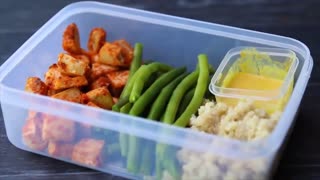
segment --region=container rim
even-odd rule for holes
[[[312,70],[313,63],[309,50],[306,45],[299,41],[291,38],[228,26],[168,15],[109,4],[89,1],[83,1],[70,4],[61,10],[48,21],[34,34],[12,55],[0,66],[0,98],[3,103],[3,93],[6,91],[17,95],[30,97],[41,101],[49,101],[83,110],[91,109],[93,111],[128,119],[152,127],[159,127],[177,132],[178,136],[166,135],[161,137],[163,142],[192,149],[199,151],[207,150],[204,142],[216,141],[230,144],[230,146],[236,145],[249,148],[259,146],[260,148],[259,152],[254,153],[250,152],[234,152],[230,147],[224,148],[215,145],[215,149],[209,149],[216,153],[229,156],[229,157],[236,156],[247,157],[262,156],[276,151],[282,143],[289,128],[291,126],[294,114],[290,114],[289,109],[297,110]],[[209,134],[205,134],[188,129],[176,127],[152,121],[145,121],[145,118],[134,117],[110,111],[100,110],[73,103],[32,94],[7,86],[2,82],[5,78],[16,65],[22,61],[25,56],[29,53],[56,27],[64,20],[72,16],[81,13],[93,13],[114,16],[167,26],[175,28],[180,28],[203,33],[230,38],[231,36],[236,39],[263,44],[270,44],[275,47],[284,47],[292,50],[300,54],[305,60],[301,71],[305,74],[300,74],[296,82],[301,88],[294,88],[292,95],[296,95],[295,101],[299,101],[295,103],[291,97],[277,126],[271,134],[266,138],[258,141],[246,142],[219,136]],[[137,127],[131,134],[142,137],[142,134],[153,140],[158,140],[158,136],[148,130]],[[66,117],[82,123],[83,121],[78,113],[63,110],[58,112],[64,114]],[[185,134],[200,137],[203,140],[191,141],[188,144],[178,143]],[[37,100],[32,103],[36,110],[44,110],[51,114],[58,115],[56,109],[46,109]],[[93,124],[110,129],[114,129],[104,121],[93,120],[88,123]],[[28,108],[28,103],[5,102],[5,103],[20,107]],[[127,128],[120,126],[116,126],[118,132],[129,132]],[[242,34],[245,32],[252,34],[250,36]],[[276,40],[270,40],[271,37]],[[281,40],[287,43],[279,42]]]

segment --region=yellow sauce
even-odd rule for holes
[[[266,90],[262,93],[253,94],[256,92],[251,92],[250,96],[262,96],[271,100],[254,100],[254,107],[265,109],[270,114],[278,110],[282,111],[288,100],[292,92],[293,86],[293,79],[291,82],[286,92],[283,96],[279,97],[281,90],[280,90],[283,84],[289,68],[293,60],[290,58],[282,63],[272,60],[268,55],[262,54],[255,50],[249,49],[241,52],[238,60],[231,66],[223,80],[221,86],[226,88],[230,88],[239,89],[239,95],[249,95],[247,94],[242,94],[241,90],[256,90],[261,91]],[[236,105],[240,99],[233,98],[221,97],[216,97],[217,101],[225,103],[232,106]]]
[[[283,82],[284,81],[280,80],[263,76],[259,75],[252,74],[250,73],[240,72],[234,75],[234,76],[229,83],[229,84],[224,87],[231,88],[245,89],[256,90],[276,90],[278,89],[282,86]]]

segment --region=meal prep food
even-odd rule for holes
[[[293,88],[293,80],[289,78],[289,84],[285,91],[285,95],[276,100],[231,98],[222,94],[226,92],[214,91],[217,100],[209,91],[210,78],[215,72],[213,68],[208,62],[207,54],[199,54],[197,66],[191,71],[187,71],[186,67],[175,67],[154,61],[144,61],[143,56],[143,45],[137,42],[133,48],[125,39],[110,42],[106,40],[107,32],[101,28],[93,28],[89,36],[86,50],[81,48],[79,32],[76,24],[72,23],[64,30],[62,46],[66,52],[59,53],[56,63],[51,65],[44,76],[44,80],[38,77],[30,77],[26,80],[25,91],[75,103],[145,118],[151,120],[206,133],[246,141],[258,140],[267,137],[275,128]],[[124,166],[130,173],[156,177],[158,179],[191,179],[197,177],[201,179],[211,179],[227,177],[232,178],[239,177],[234,170],[229,170],[225,168],[231,162],[209,154],[195,154],[186,149],[177,149],[164,144],[154,142],[124,133],[116,133],[82,123],[77,123],[68,119],[43,113],[35,112],[30,110],[22,131],[22,138],[25,145],[34,150],[46,152],[51,156],[69,160],[92,167],[102,167],[108,158],[108,154],[117,153],[122,156]],[[218,75],[222,70],[218,69],[212,82],[225,88],[257,91],[251,96],[270,96],[269,91],[278,90],[285,84],[286,76],[291,69],[292,57],[283,63],[275,62],[267,55],[251,49],[245,49],[241,51],[239,60],[231,63],[229,69]],[[240,163],[233,163],[236,168],[244,166],[252,172],[249,177],[256,177],[263,176],[265,172],[258,167],[248,167]],[[116,136],[117,141],[108,142],[108,136]],[[248,173],[239,179],[249,178]],[[122,125],[126,126],[126,121],[120,120]],[[262,64],[266,60],[268,65]]]

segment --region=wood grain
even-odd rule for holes
[[[219,0],[179,0],[175,1],[167,0],[158,1],[152,0],[113,0],[109,1],[101,1],[125,6],[178,16],[233,26],[292,37],[303,42],[310,48],[314,61],[314,69],[304,97],[301,105],[301,109],[299,114],[291,137],[280,161],[280,163],[274,177],[276,179],[320,179],[320,133],[319,129],[320,125],[320,63],[318,60],[320,56],[320,37],[318,34],[320,31],[320,12],[318,8],[320,7],[320,1],[314,0],[301,1],[297,0],[231,0],[227,1]],[[1,113],[0,128],[0,179],[98,179],[123,179],[95,171],[29,153],[15,148],[7,139],[3,122],[2,114]],[[0,8],[0,63],[2,63],[34,33],[39,28],[51,17],[62,8],[68,4],[74,2],[73,0],[56,0],[52,1],[34,0],[25,1],[11,0],[2,0]]]

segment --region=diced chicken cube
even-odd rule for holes
[[[57,90],[49,89],[48,90],[47,96],[48,94],[48,96],[52,96],[60,92],[64,91],[64,89]]]
[[[122,39],[121,40],[117,40],[112,43],[118,45],[121,47],[121,54],[124,59],[124,64],[125,66],[129,66],[131,64],[133,57],[133,49],[132,47],[126,40]]]
[[[109,87],[110,83],[109,79],[106,77],[100,76],[102,77],[100,77],[91,83],[90,88],[90,90],[96,89],[102,87]]]
[[[110,108],[114,105],[112,97],[109,91],[106,87],[101,87],[96,89],[95,89],[88,92],[86,94],[90,101],[94,103],[100,107],[106,109],[112,109]]]
[[[114,44],[106,42],[102,47],[99,52],[99,59],[100,63],[107,64],[105,65],[118,66],[123,66],[125,62],[123,61],[125,61],[121,53],[122,47],[116,44]]]
[[[71,159],[71,157],[73,150],[74,145],[69,143],[54,142],[50,141],[48,145],[48,154],[52,156],[57,157]]]
[[[125,70],[126,71],[119,71],[108,73],[107,76],[111,84],[111,88],[110,89],[113,96],[119,97],[124,87],[125,86],[129,76],[129,71]]]
[[[77,25],[74,23],[73,23],[68,26],[67,27],[64,32],[63,37],[63,43],[62,45],[64,50],[72,54],[81,54],[82,52],[82,50],[80,46],[80,40],[79,31]]]
[[[64,74],[70,76],[84,76],[87,71],[88,71],[89,67],[87,63],[81,60],[79,60],[67,54],[61,53],[58,57],[58,61],[57,63],[59,71]]]
[[[95,55],[90,55],[90,59],[92,64],[95,63],[99,63],[100,62],[99,59],[99,54],[93,54]]]
[[[127,70],[123,71],[121,71],[111,72],[107,74],[107,76],[110,81],[112,87],[115,88],[120,89],[118,88],[123,88],[125,86],[129,76],[129,71]]]
[[[71,88],[66,90],[65,90],[56,94],[52,96],[51,97],[59,99],[68,101],[77,103],[81,103],[81,99],[82,95],[81,91],[77,88]]]
[[[42,138],[41,129],[43,125],[43,123],[42,119],[40,119],[34,116],[32,115],[35,115],[36,114],[31,115],[34,117],[30,118],[28,118],[25,125],[23,127],[22,131],[22,135],[23,141],[25,145],[32,149],[41,151],[47,148],[48,142],[47,140],[43,140]]]
[[[86,104],[89,106],[93,107],[100,108],[99,106],[94,103],[90,101]]]
[[[81,54],[79,55],[71,55],[78,60],[83,62],[87,64],[89,66],[91,62],[89,57],[88,56],[88,55]]]
[[[106,33],[104,29],[102,28],[93,28],[91,32],[89,38],[87,46],[89,51],[96,54],[97,53],[98,53],[101,47],[102,47],[106,40]]]
[[[119,98],[113,97],[113,102],[116,103],[119,101]]]
[[[103,140],[99,140],[86,138],[81,140],[74,146],[74,147],[72,155],[72,160],[76,162],[84,164],[89,166],[98,167],[102,164],[102,151],[105,143]]]
[[[42,137],[44,140],[53,141],[68,142],[72,142],[74,139],[76,131],[75,130],[75,124],[73,121],[62,118],[56,116],[46,115],[44,119],[42,131]]]
[[[52,64],[54,65],[51,65],[45,75],[45,81],[48,87],[53,90],[58,90],[70,88],[75,87],[79,87],[87,85],[88,83],[87,79],[83,76],[70,77],[61,73],[58,69],[58,67],[56,64]]]
[[[93,63],[92,65],[91,74],[90,78],[94,80],[102,76],[104,76],[108,73],[115,71],[118,71],[119,68],[117,67],[106,65],[99,63]]]
[[[48,89],[47,85],[43,82],[42,82],[40,78],[36,77],[29,77],[26,82],[25,89],[25,91],[37,94],[46,95],[47,95],[48,91]]]

